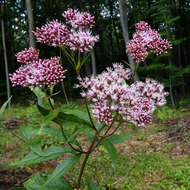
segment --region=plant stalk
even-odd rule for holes
[[[86,154],[83,162],[81,167],[78,179],[77,187],[76,190],[80,190],[80,186],[83,173],[88,159],[90,155],[91,152],[92,154],[93,148],[93,147],[95,143],[97,137],[98,131],[96,131],[96,133],[92,142]]]

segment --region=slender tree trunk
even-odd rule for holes
[[[119,0],[120,17],[120,19],[123,33],[124,41],[125,39],[125,44],[128,44],[130,40],[129,39],[128,25],[128,21],[127,10],[126,1],[124,0]],[[128,60],[132,70],[134,71],[135,65],[134,61],[131,57],[129,53],[128,55]],[[136,82],[138,80],[139,80],[137,73],[136,73],[134,78]]]
[[[35,45],[34,36],[32,32],[34,29],[34,22],[32,8],[31,0],[25,0],[27,12],[28,13],[28,17],[29,31],[29,46],[31,47],[35,47]]]
[[[3,16],[4,8],[4,2],[1,1],[1,11],[2,15],[1,20],[2,36],[2,40],[4,55],[5,68],[6,78],[7,95],[7,97],[8,99],[11,95],[10,89],[9,74],[8,67],[7,52],[5,40],[5,33],[4,20]],[[8,107],[9,109],[11,105],[11,103],[9,100]]]
[[[92,73],[95,78],[96,75],[96,60],[94,48],[91,52],[91,56],[92,66]]]
[[[172,81],[173,83],[172,78],[173,73],[171,69],[169,72],[169,81],[170,95],[171,102],[173,107],[175,107],[175,103],[174,99],[173,90]],[[167,31],[167,38],[170,42],[171,39],[170,28],[168,24],[167,25],[166,29]],[[172,66],[172,51],[171,54],[168,58],[169,65]],[[168,9],[168,15],[171,15],[171,11],[172,10]],[[172,2],[173,1],[169,0],[169,5],[173,4],[172,3]]]
[[[171,102],[173,107],[175,107],[175,103],[173,93],[172,80],[172,71],[170,71],[169,74],[169,82],[170,96]],[[171,56],[169,56],[168,60],[170,67],[172,65],[172,61]]]
[[[35,43],[34,36],[32,32],[34,29],[34,21],[32,7],[31,0],[25,0],[26,7],[27,11],[28,20],[29,30],[29,45],[30,47],[34,47],[35,49]],[[38,101],[38,105],[42,106],[40,107],[44,107],[44,106],[41,100],[39,98],[37,99]]]

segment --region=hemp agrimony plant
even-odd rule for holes
[[[124,140],[125,136],[115,134],[124,122],[133,124],[140,127],[145,127],[151,124],[152,120],[152,114],[157,106],[163,106],[166,102],[166,93],[162,84],[152,79],[148,79],[144,82],[140,81],[134,82],[133,80],[134,72],[120,64],[113,64],[113,68],[108,68],[101,74],[96,77],[93,76],[84,78],[80,78],[80,68],[86,62],[89,53],[98,39],[98,36],[93,36],[90,30],[94,23],[94,17],[85,12],[82,13],[77,10],[69,9],[62,14],[65,19],[65,25],[56,20],[48,23],[34,32],[38,42],[60,47],[65,53],[78,76],[78,83],[74,87],[81,89],[81,95],[84,99],[84,103],[86,107],[86,112],[75,109],[69,110],[65,109],[55,108],[53,99],[54,91],[54,87],[59,81],[64,81],[66,69],[61,66],[59,57],[55,57],[43,60],[39,58],[39,50],[32,48],[26,49],[16,54],[17,61],[24,64],[14,73],[9,76],[14,86],[19,85],[30,88],[43,103],[44,107],[38,106],[39,111],[44,117],[44,121],[39,128],[27,127],[20,127],[20,136],[29,146],[32,151],[21,160],[15,163],[19,167],[27,164],[38,163],[60,157],[61,162],[50,175],[40,174],[34,174],[25,184],[26,190],[48,190],[52,189],[59,190],[80,189],[85,187],[83,176],[89,157],[100,145],[105,146],[113,161],[115,160],[116,150],[114,146],[114,140]],[[136,25],[137,32],[134,36],[134,38],[127,46],[127,52],[132,54],[132,56],[136,61],[137,66],[144,60],[150,51],[157,54],[165,53],[171,46],[167,40],[163,40],[158,33],[150,28],[146,22],[142,21]],[[78,178],[73,180],[71,185],[64,176],[78,163],[79,171]],[[44,146],[40,137],[58,139],[59,143]],[[88,190],[102,189],[87,178]],[[48,128],[47,124],[53,121],[57,126],[53,128]],[[85,135],[89,141],[81,142],[81,134]]]

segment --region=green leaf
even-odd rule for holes
[[[1,106],[0,111],[0,120],[3,116],[3,114],[8,104],[12,97],[11,97]]]
[[[117,152],[114,146],[108,139],[104,139],[102,142],[104,146],[105,144],[105,147],[107,150],[109,154],[114,165],[115,165],[117,157]]]
[[[87,180],[88,190],[100,190],[100,189],[95,183],[91,181],[89,177],[87,177],[86,182]]]
[[[37,105],[38,111],[44,116],[48,115],[50,112],[50,110],[46,109],[45,108],[40,106],[41,105]]]
[[[21,126],[19,129],[19,136],[25,141],[30,143],[31,140],[33,136],[37,135],[41,135],[42,137],[42,135],[54,137],[56,136],[58,137],[62,137],[61,131],[60,129],[50,128],[34,128],[30,126]]]
[[[58,136],[56,137],[62,137],[62,134],[60,129],[52,128],[40,128],[37,134],[38,135],[44,135],[52,137]]]
[[[19,135],[25,142],[26,140],[26,142],[31,140],[32,136],[33,136],[39,133],[40,129],[34,128],[30,126],[21,126],[19,129]]]
[[[65,112],[60,112],[58,115],[57,120],[56,118],[55,122],[60,123],[60,121],[63,125],[68,126],[74,125],[77,126],[81,125],[91,127],[91,124],[85,120],[78,117],[77,115],[64,113]]]
[[[132,137],[134,134],[130,133],[131,134],[121,135],[113,135],[107,138],[112,144],[118,144],[126,142],[124,141]]]
[[[41,186],[42,185],[45,183],[48,177],[47,176],[43,176],[38,173],[36,174],[34,174],[31,179],[30,179],[26,182],[24,183],[24,187],[28,190],[38,190]],[[48,184],[44,190],[53,190],[51,189],[60,190],[72,190],[72,188],[70,184],[63,178],[58,178],[60,179],[55,180],[51,183]]]
[[[69,142],[72,142],[78,134],[82,131],[84,130],[81,128],[79,129],[78,129],[69,137],[65,143],[65,144]]]
[[[43,150],[38,146],[37,145],[30,148],[32,148],[32,151],[21,160],[14,163],[13,165],[16,166],[20,166],[32,164],[39,163],[43,161],[45,161],[50,160],[63,155],[66,153],[73,153],[73,150],[70,148],[54,146],[48,147],[50,148],[44,149]]]
[[[65,112],[65,113],[70,114],[71,114],[80,118],[80,119],[85,121],[90,124],[90,120],[87,112],[82,111],[77,109],[71,109],[66,111]]]
[[[41,146],[37,145],[33,145],[32,147],[31,145],[31,150],[35,153],[42,157],[47,157],[52,155],[55,154],[71,153],[72,152],[71,150],[73,149],[64,147],[56,146],[52,146],[46,149],[43,149],[42,151]]]
[[[89,53],[88,53],[81,62],[81,68],[82,66],[87,60],[91,54]]]
[[[47,180],[40,188],[40,190],[43,190],[44,188],[55,180],[56,180],[62,176],[66,173],[71,169],[72,169],[75,164],[79,161],[80,157],[79,153],[78,155],[73,155],[75,156],[70,157],[55,168],[54,172],[49,176]]]
[[[42,88],[36,87],[31,91],[39,98],[46,109],[51,109],[50,105],[49,104],[48,98],[46,96],[45,92],[44,92],[40,89]],[[50,100],[52,104],[53,105],[54,105],[54,101],[55,100],[51,99]]]
[[[42,128],[52,121],[56,121],[55,120],[57,117],[59,113],[59,110],[53,110],[55,111],[51,111],[48,115],[45,116],[44,120],[41,125]]]

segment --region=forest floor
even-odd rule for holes
[[[164,106],[155,112],[153,124],[146,128],[134,129],[123,126],[120,132],[125,131],[133,135],[122,144],[116,146],[119,155],[115,166],[113,166],[106,150],[100,146],[98,150],[89,160],[86,171],[91,176],[95,183],[100,184],[105,187],[105,190],[190,190],[190,108],[173,109],[167,106]],[[39,126],[43,119],[37,110],[36,106],[32,105],[27,107],[15,106],[5,112],[3,119],[3,126],[0,127],[0,190],[24,190],[23,184],[33,173],[40,172],[49,172],[55,167],[58,162],[56,159],[39,164],[31,165],[20,168],[14,168],[11,164],[27,155],[28,150],[19,136],[19,127],[24,125],[31,126]],[[69,179],[77,175],[76,171],[74,170],[66,177]]]

